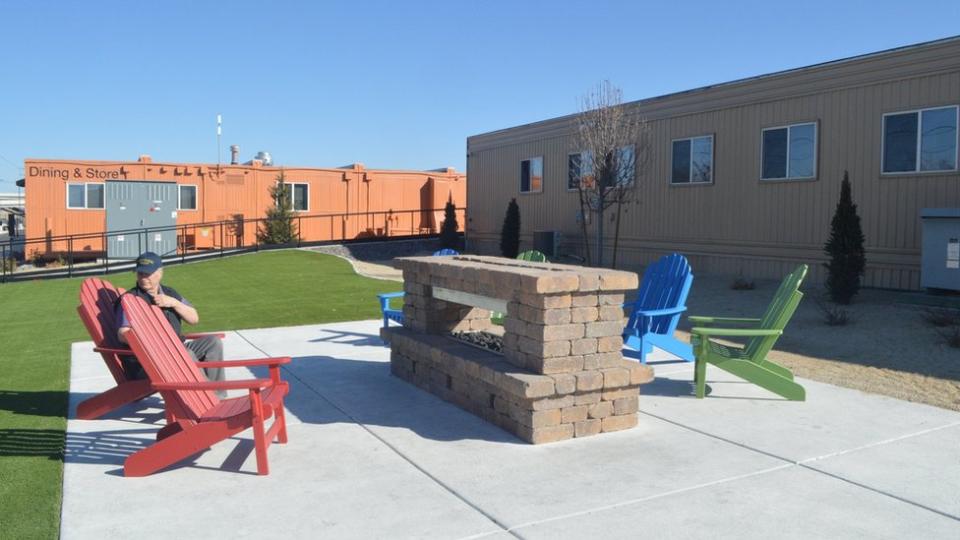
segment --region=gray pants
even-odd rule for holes
[[[223,361],[223,349],[222,340],[215,336],[204,336],[199,338],[188,340],[185,344],[186,348],[191,356],[195,361]],[[209,381],[225,381],[225,372],[224,368],[206,368],[202,370]],[[215,392],[221,399],[226,397],[226,391],[220,390]]]

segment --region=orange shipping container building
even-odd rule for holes
[[[442,210],[448,199],[454,202],[461,231],[465,220],[466,176],[450,168],[431,171],[406,171],[367,169],[358,164],[342,168],[273,167],[256,160],[244,165],[226,165],[153,162],[149,156],[142,156],[136,162],[29,159],[24,161],[26,233],[27,239],[47,239],[43,243],[27,246],[28,251],[49,254],[73,251],[98,256],[109,249],[110,257],[134,256],[139,249],[150,249],[167,254],[177,251],[253,245],[258,224],[249,220],[262,219],[273,202],[268,190],[275,185],[282,171],[291,192],[292,204],[301,239],[306,243],[376,236],[399,236],[438,233],[444,215]],[[103,235],[104,231],[131,230],[145,227],[165,227],[163,234]],[[58,236],[88,234],[86,238],[75,238],[70,246]],[[140,245],[132,246],[135,237]]]

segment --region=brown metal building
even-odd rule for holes
[[[811,263],[814,280],[822,280],[823,250],[845,170],[849,173],[867,244],[866,286],[905,289],[919,288],[921,228],[920,210],[929,207],[960,207],[960,174],[957,167],[957,130],[960,99],[960,36],[633,102],[626,105],[649,122],[650,134],[647,166],[636,171],[638,203],[622,219],[618,266],[643,265],[672,250],[686,254],[697,272],[777,279],[799,262]],[[523,248],[532,245],[533,231],[552,230],[561,232],[563,252],[582,252],[577,191],[568,190],[574,121],[573,115],[468,137],[468,240],[470,247],[484,253],[498,253],[499,232],[508,201],[515,197],[520,205]],[[606,254],[612,249],[612,233],[605,236]]]

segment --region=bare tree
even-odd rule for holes
[[[636,174],[645,167],[649,148],[649,127],[636,111],[623,104],[621,90],[608,81],[604,81],[582,98],[580,111],[576,118],[576,131],[570,152],[580,157],[572,161],[570,175],[575,179],[580,203],[581,221],[587,264],[592,264],[587,227],[589,214],[596,214],[595,224],[597,249],[596,266],[603,266],[603,233],[605,212],[613,207],[616,213],[611,219],[615,224],[612,266],[616,265],[619,241],[621,217],[624,205],[637,201]]]

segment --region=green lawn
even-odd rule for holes
[[[68,398],[70,343],[90,340],[75,311],[81,279],[0,284],[0,307],[3,319],[0,327],[0,528],[3,538],[57,538],[59,530],[65,421]],[[380,318],[375,294],[399,289],[399,283],[358,277],[348,263],[336,257],[301,251],[273,251],[166,268],[164,280],[187,298],[200,310],[201,324],[191,330],[230,330]],[[133,274],[112,274],[106,279],[127,289],[134,284]]]

